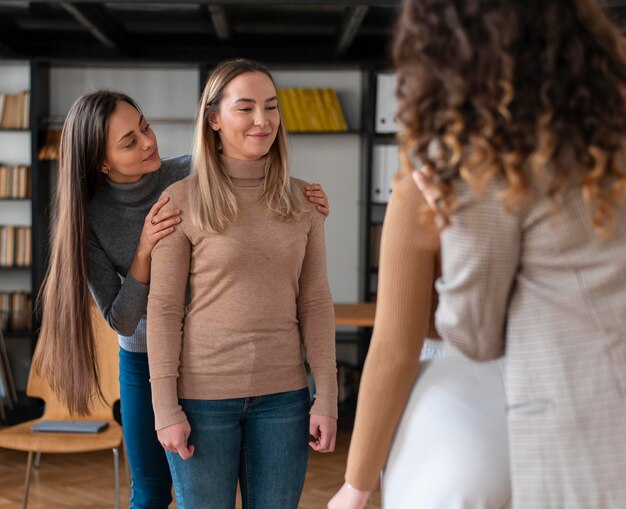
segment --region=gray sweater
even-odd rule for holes
[[[149,286],[134,279],[129,273],[146,216],[165,188],[190,174],[190,156],[178,156],[162,160],[162,167],[158,171],[143,176],[138,182],[130,184],[117,184],[105,179],[88,205],[88,222],[89,228],[88,247],[89,287],[100,310],[111,327],[118,333],[120,346],[124,349],[133,352],[146,352],[146,314]]]

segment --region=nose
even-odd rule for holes
[[[150,136],[150,133],[145,133],[147,134],[142,134],[143,142],[143,150],[147,150],[151,149],[154,145],[154,141],[152,136]]]
[[[265,111],[261,109],[261,110],[256,112],[254,121],[254,125],[260,127],[264,127],[267,123],[267,117]]]

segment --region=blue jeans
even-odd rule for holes
[[[296,509],[303,488],[308,457],[309,419],[310,398],[308,387],[299,390],[262,396],[221,400],[179,400],[192,428],[189,443],[195,445],[195,454],[185,462],[175,453],[166,453],[171,468],[177,502],[179,509],[235,509],[237,480],[240,484],[243,509]]]
[[[154,415],[152,407],[147,354],[130,352],[120,348],[120,384],[122,425],[132,478],[131,509],[166,509],[172,500],[171,491],[172,481],[165,453],[157,438],[154,428]]]

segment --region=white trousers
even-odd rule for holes
[[[504,384],[504,359],[481,363],[474,362],[458,354],[442,357],[423,362],[398,429],[383,476],[382,487],[383,509],[509,509],[511,495],[509,465],[509,455]]]

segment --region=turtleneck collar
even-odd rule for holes
[[[257,160],[241,160],[221,155],[221,160],[227,173],[235,185],[245,187],[250,187],[262,185],[265,177],[265,168],[267,161],[267,156]]]
[[[116,183],[105,177],[103,185],[109,194],[115,201],[128,205],[138,205],[153,197],[158,192],[161,176],[161,169],[144,175],[137,182],[131,183]]]

